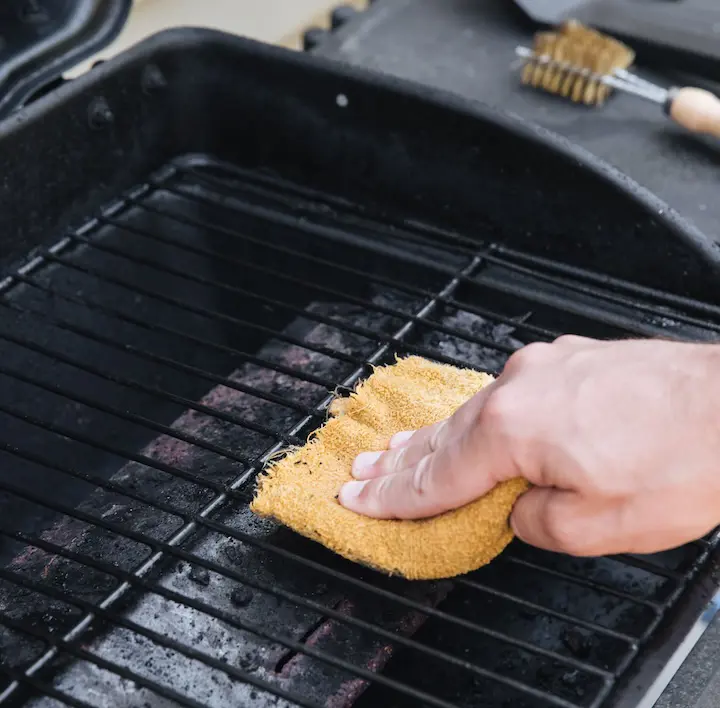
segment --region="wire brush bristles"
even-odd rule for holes
[[[595,31],[575,21],[567,21],[556,32],[541,32],[536,34],[533,46],[533,57],[528,60],[522,72],[522,83],[589,105],[603,105],[612,89],[601,82],[600,77],[614,75],[619,71],[624,71],[631,66],[635,58],[633,50],[619,41]]]

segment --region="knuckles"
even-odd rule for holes
[[[407,454],[408,447],[392,449],[384,453],[380,459],[379,465],[384,474],[390,474],[398,472],[402,470],[404,466],[404,461]]]
[[[574,335],[562,335],[551,343],[545,342],[532,342],[518,350],[509,357],[504,369],[504,373],[517,373],[528,367],[548,362],[553,357],[557,357],[560,352],[566,353],[570,350],[578,350],[586,348],[594,340]]]
[[[366,484],[359,494],[359,498],[365,506],[372,507],[384,513],[389,512],[392,501],[391,476],[383,476],[370,481]]]
[[[504,368],[504,374],[519,372],[526,367],[545,362],[552,353],[552,345],[544,342],[534,342],[524,346],[510,356]]]
[[[488,434],[495,435],[501,435],[512,425],[512,421],[518,412],[518,401],[510,384],[499,388],[491,393],[477,417],[477,424],[487,430]]]
[[[568,334],[560,336],[554,340],[553,344],[564,349],[577,349],[581,347],[584,347],[593,342],[593,340],[584,337]]]
[[[417,499],[423,499],[428,495],[432,482],[429,462],[430,458],[425,456],[417,465],[412,472],[411,483],[412,492]]]

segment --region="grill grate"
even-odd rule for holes
[[[599,337],[659,335],[714,340],[720,330],[720,308],[514,252],[492,242],[493,231],[483,226],[485,242],[375,213],[266,175],[212,162],[178,161],[121,199],[7,279],[0,303],[0,501],[2,505],[0,615],[4,700],[34,705],[301,705],[554,706],[568,708],[605,706],[664,617],[671,613],[714,549],[714,539],[656,556],[579,560],[557,557],[516,544],[490,567],[450,583],[404,583],[354,566],[270,523],[254,519],[246,509],[255,473],[280,449],[299,442],[323,420],[328,403],[397,352],[498,372],[509,354],[525,343],[572,332]]]

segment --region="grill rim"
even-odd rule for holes
[[[655,678],[644,691],[638,703],[637,697],[632,694],[633,683],[642,683],[642,671],[631,677],[626,681],[620,681],[616,691],[618,697],[610,702],[608,708],[653,708],[678,673],[713,622],[720,616],[720,588],[713,578],[712,564],[720,564],[720,554],[717,548],[710,554],[709,564],[700,573],[693,584],[689,587],[686,601],[677,608],[678,614],[687,615],[691,618],[684,624],[685,630],[675,643],[664,652],[658,652],[657,657],[652,657],[662,665]],[[720,540],[720,531],[715,531],[712,535],[713,542],[717,544]],[[662,632],[669,621],[666,617],[656,631]]]

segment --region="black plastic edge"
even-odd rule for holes
[[[288,61],[314,72],[321,71],[339,78],[356,80],[380,90],[390,90],[403,97],[432,103],[444,110],[450,110],[472,119],[501,124],[518,137],[554,151],[562,158],[573,162],[631,199],[651,218],[664,227],[685,246],[703,259],[716,277],[720,277],[720,249],[715,241],[650,191],[592,153],[563,137],[510,112],[503,111],[444,90],[307,53],[294,51],[212,29],[191,27],[177,27],[159,32],[72,82],[43,97],[0,123],[0,140],[4,140],[29,121],[42,120],[43,114],[63,99],[78,96],[121,68],[130,66],[140,61],[149,61],[160,51],[173,49],[187,52],[195,48],[223,44],[231,49],[278,61]]]
[[[125,24],[132,6],[132,0],[76,0],[70,20],[65,27],[48,36],[40,35],[37,41],[6,59],[3,74],[7,77],[0,84],[0,120],[22,106],[41,89],[59,79],[64,72],[103,49],[118,36]],[[12,27],[7,27],[5,31],[12,31]]]

